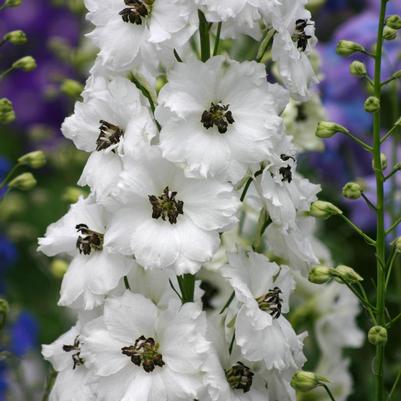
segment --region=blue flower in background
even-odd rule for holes
[[[19,314],[19,315],[16,321],[12,324],[11,329],[11,342],[10,351],[14,354],[19,357],[23,357],[25,354],[36,346],[38,338],[38,324],[34,317],[28,312],[24,311]]]
[[[17,250],[14,244],[6,237],[2,235],[0,235],[0,274],[4,273],[5,270],[16,262],[18,254],[17,255]]]

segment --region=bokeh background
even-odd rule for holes
[[[34,173],[39,183],[31,193],[13,192],[0,202],[0,294],[12,305],[6,329],[1,332],[1,351],[7,350],[13,353],[14,363],[5,363],[0,355],[0,401],[8,399],[6,394],[13,394],[12,400],[35,400],[40,398],[49,368],[40,359],[40,344],[51,342],[71,325],[74,318],[65,310],[56,306],[61,279],[65,266],[61,260],[51,260],[36,252],[36,238],[44,233],[47,226],[65,213],[79,190],[75,185],[85,162],[86,155],[76,150],[60,133],[60,126],[64,118],[72,112],[75,98],[65,87],[65,79],[72,79],[83,84],[96,53],[83,35],[91,29],[84,20],[84,10],[81,0],[25,0],[21,6],[2,11],[0,17],[0,37],[11,30],[22,29],[28,36],[28,43],[22,46],[14,46],[7,43],[0,47],[0,72],[21,56],[30,55],[37,60],[37,68],[31,72],[14,72],[0,82],[0,97],[7,97],[13,102],[17,120],[9,125],[0,125],[0,181],[12,167],[19,156],[29,151],[40,149],[45,151],[48,161],[46,167]],[[317,28],[322,80],[319,90],[328,119],[346,126],[359,136],[369,138],[371,130],[371,118],[363,109],[363,102],[367,95],[367,89],[361,81],[350,75],[348,71],[351,60],[338,57],[335,52],[336,43],[341,39],[355,40],[369,49],[375,41],[378,0],[322,0],[310,2]],[[313,181],[323,184],[322,197],[337,204],[349,213],[353,220],[367,231],[374,231],[375,224],[374,216],[363,200],[347,201],[340,194],[345,182],[358,180],[366,185],[368,194],[373,181],[370,156],[345,137],[337,136],[327,141],[323,150],[304,152],[299,162],[302,172]],[[374,291],[369,279],[375,272],[373,256],[357,236],[339,220],[328,220],[320,227],[319,236],[330,248],[335,262],[353,266],[364,276],[368,287]],[[368,400],[371,392],[370,373],[371,347],[366,346],[362,349],[349,351],[356,388],[349,400],[356,401]],[[401,41],[386,43],[385,68],[389,74],[401,68]],[[400,92],[396,85],[385,96],[386,124],[400,115]],[[395,178],[389,184],[387,190],[395,200],[388,205],[389,218],[400,213],[401,189]],[[399,369],[401,362],[401,335],[392,337],[389,374]],[[401,301],[401,270],[398,266],[390,294],[390,307],[397,308]],[[387,141],[386,150],[390,166],[401,154],[400,141]],[[389,6],[401,14],[401,0],[391,0]],[[361,326],[366,332],[366,317],[361,315]]]

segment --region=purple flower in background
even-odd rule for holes
[[[24,311],[21,312],[16,321],[12,324],[11,329],[11,334],[12,340],[10,348],[10,351],[17,356],[22,357],[29,351],[34,348],[37,344],[38,330],[38,324],[34,317],[28,312]]]
[[[17,258],[17,250],[14,244],[6,237],[2,235],[0,235],[0,274],[4,273],[5,270],[16,262]],[[0,289],[1,291],[1,286]]]

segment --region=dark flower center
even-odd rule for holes
[[[80,345],[79,336],[77,336],[74,341],[74,345],[63,345],[63,351],[68,352],[72,352],[73,368],[75,370],[77,366],[80,366],[84,364],[84,359],[80,357]]]
[[[103,241],[104,235],[100,233],[90,230],[86,224],[78,224],[75,229],[82,235],[79,235],[76,243],[76,247],[78,248],[80,254],[90,255],[92,251],[101,251],[103,248]]]
[[[113,124],[103,120],[100,120],[100,133],[98,138],[96,142],[97,147],[96,148],[97,151],[105,150],[111,146],[119,143],[122,136],[123,136],[124,132],[121,128]]]
[[[131,358],[131,360],[135,365],[140,366],[147,372],[152,372],[156,366],[162,367],[166,364],[163,360],[162,355],[158,352],[159,344],[151,337],[145,339],[145,336],[141,336],[135,341],[134,345],[128,346],[121,349],[123,354]]]
[[[305,28],[310,25],[306,19],[298,19],[296,22],[295,32],[292,36],[293,41],[297,44],[297,48],[302,51],[304,52],[306,49],[308,44],[308,40],[311,39],[312,36],[306,34],[305,32]]]
[[[282,304],[281,291],[278,287],[274,287],[274,289],[268,291],[268,293],[257,298],[256,299],[260,309],[265,312],[269,313],[276,320],[281,314]]]
[[[282,176],[282,182],[286,182],[291,183],[292,181],[292,166],[290,165],[285,166],[287,167],[281,167],[279,170],[280,175]],[[293,160],[295,163],[295,159],[294,157],[283,154],[280,156],[283,161]]]
[[[118,13],[120,14],[124,22],[138,25],[142,25],[143,21],[149,14],[149,10],[147,6],[144,1],[140,0],[124,0],[124,2],[127,7]]]
[[[295,120],[298,122],[302,122],[307,120],[308,118],[305,108],[305,105],[301,103],[296,105],[296,109],[297,113]]]
[[[209,129],[215,125],[217,127],[220,134],[223,134],[227,132],[229,124],[233,124],[235,121],[232,113],[229,109],[229,105],[225,105],[220,102],[216,103],[218,104],[211,103],[211,106],[209,110],[205,110],[202,115],[201,122],[205,128]]]
[[[236,389],[241,390],[245,393],[249,391],[252,385],[254,373],[246,366],[242,363],[238,361],[232,368],[225,370],[225,374],[228,382],[232,389]]]
[[[183,210],[184,202],[176,199],[177,192],[170,191],[168,185],[163,191],[162,196],[148,195],[148,197],[153,209],[152,218],[157,219],[161,217],[164,221],[168,220],[171,224],[176,224],[177,222],[178,215],[183,215],[184,214]]]

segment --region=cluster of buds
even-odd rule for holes
[[[335,268],[331,268],[323,265],[316,265],[310,270],[308,278],[311,283],[318,284],[323,284],[328,282],[333,279],[340,283],[353,284],[364,280],[353,268],[345,265],[339,265]]]

